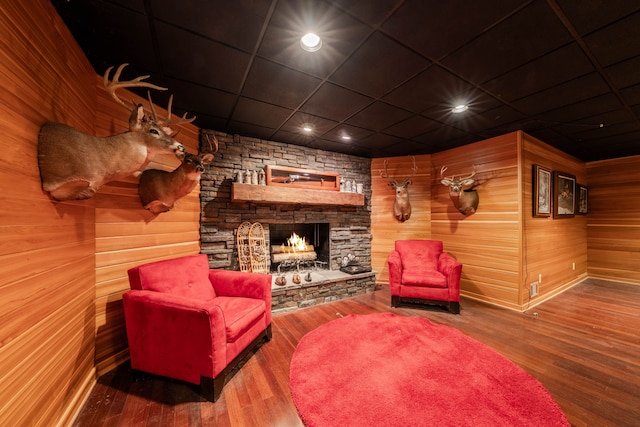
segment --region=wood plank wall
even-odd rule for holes
[[[559,171],[576,176],[577,183],[588,185],[585,163],[530,136],[523,133],[523,172],[524,208],[522,213],[524,218],[524,250],[525,248],[522,295],[520,303],[524,307],[530,303],[537,303],[554,295],[587,277],[587,235],[586,231],[587,217],[579,215],[569,218],[555,219],[551,216],[547,218],[533,217],[533,199],[532,170],[534,163],[555,171]],[[539,295],[530,300],[528,290],[531,282],[538,281],[540,274],[543,280],[539,283]]]
[[[532,217],[532,163],[574,174],[579,182],[586,185],[586,171],[584,163],[521,132],[514,132],[509,134],[427,156],[417,156],[420,168],[411,186],[412,218],[404,223],[398,223],[391,215],[394,194],[379,175],[385,159],[391,164],[402,162],[404,170],[408,170],[409,158],[372,159],[372,264],[379,282],[388,283],[387,257],[396,239],[429,238],[443,240],[445,249],[463,263],[461,293],[465,296],[517,310],[521,310],[552,296],[586,276],[586,217],[582,216],[562,220]],[[448,189],[440,183],[440,167],[447,166],[446,176],[454,175],[458,176],[471,173],[474,164],[476,168],[477,189],[480,200],[477,213],[466,217],[457,211],[448,196]],[[529,284],[537,279],[542,274],[538,297],[529,298]]]
[[[588,253],[588,276],[630,283],[640,284],[640,213],[640,155],[623,158],[587,163],[589,198],[589,212],[587,219]]]
[[[94,201],[54,202],[42,191],[37,160],[37,140],[40,127],[47,120],[64,122],[86,132],[93,132],[96,98],[95,73],[48,0],[25,1],[6,0],[0,8],[0,128],[3,140],[0,162],[0,192],[4,206],[0,211],[0,402],[0,426],[34,425],[68,424],[95,380],[94,361],[94,280],[95,258]]]
[[[519,157],[517,132],[505,135],[432,155],[433,173],[438,178],[432,180],[432,239],[443,240],[445,249],[462,263],[461,290],[462,295],[512,308],[517,308],[520,289],[521,251],[520,194],[518,165]],[[470,174],[475,164],[479,205],[476,213],[466,217],[455,208],[449,196],[449,189],[440,183],[439,174],[442,166],[446,166],[445,176],[460,176]]]
[[[127,270],[136,265],[157,260],[200,253],[200,214],[199,185],[187,196],[179,200],[171,211],[154,216],[142,207],[137,190],[138,177],[131,177],[125,180],[109,183],[95,196],[96,274],[95,296],[96,300],[96,345],[95,356],[98,375],[107,372],[129,358],[122,302],[122,294],[129,289]],[[101,76],[97,76],[96,81],[98,95],[96,129],[97,136],[104,136],[128,130],[128,113],[109,96],[104,89]],[[180,131],[176,138],[192,153],[198,153],[199,130],[194,125],[184,123],[171,127]],[[147,168],[171,171],[181,164],[173,154],[157,155]],[[119,95],[124,100],[134,100],[148,108],[149,102],[124,89]],[[134,78],[125,68],[120,80],[128,80]],[[155,105],[159,117],[164,117],[166,112],[161,105]],[[154,83],[153,76],[145,81]]]
[[[402,181],[411,174],[413,163],[412,157],[397,157],[372,159],[371,166],[371,180],[372,184],[371,207],[372,248],[371,253],[372,269],[377,272],[376,280],[381,283],[388,283],[388,271],[387,258],[389,253],[394,247],[395,240],[408,239],[431,239],[431,156],[427,155],[415,156],[417,171],[408,187],[412,211],[410,219],[405,222],[398,222],[393,215],[393,206],[395,198],[395,190],[387,184],[391,180]],[[382,178],[381,174],[384,170],[384,161],[387,161],[388,179]]]

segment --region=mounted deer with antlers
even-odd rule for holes
[[[171,210],[177,200],[189,194],[199,182],[205,165],[210,164],[214,157],[214,153],[218,151],[218,141],[214,134],[203,134],[203,138],[209,142],[210,149],[209,153],[197,155],[186,152],[182,157],[182,164],[172,172],[150,169],[143,171],[139,181],[138,190],[143,207],[152,213],[157,214]]]
[[[469,189],[477,180],[471,179],[476,173],[476,168],[474,164],[472,173],[467,176],[456,178],[455,176],[445,177],[443,175],[447,168],[446,166],[442,166],[440,173],[441,178],[441,183],[449,188],[449,195],[454,205],[463,215],[468,216],[476,212],[479,201],[479,197],[477,190]]]
[[[397,180],[389,180],[388,185],[395,188],[396,195],[393,207],[394,216],[398,221],[403,222],[407,221],[411,215],[411,204],[410,206],[408,187],[412,182],[411,180],[418,169],[415,162],[415,157],[412,156],[413,160],[413,166],[411,175],[407,176],[400,184]],[[384,160],[384,171],[380,173],[382,178],[388,179],[389,175],[387,170],[388,160]]]
[[[176,123],[193,121],[195,117],[187,119],[186,115],[171,121],[171,110],[172,98],[170,96],[166,119],[158,119],[149,94],[152,115],[146,115],[142,105],[133,103],[133,109],[117,97],[116,92],[119,88],[142,87],[159,90],[167,89],[142,81],[150,76],[141,76],[129,81],[119,82],[120,75],[126,64],[122,64],[117,69],[111,82],[108,77],[113,67],[108,68],[104,75],[104,85],[107,91],[116,102],[130,111],[129,131],[106,137],[97,137],[83,133],[65,124],[49,122],[43,125],[40,131],[38,145],[38,159],[43,190],[49,192],[52,198],[56,200],[90,199],[106,183],[132,175],[142,170],[156,154],[173,153],[180,157],[185,150],[184,146],[172,138],[175,134],[169,126]]]

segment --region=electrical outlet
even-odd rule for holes
[[[538,296],[538,288],[539,284],[538,282],[534,282],[530,284],[529,292],[530,290],[530,296],[531,298],[536,296],[537,294]]]

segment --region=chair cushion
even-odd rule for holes
[[[209,267],[206,255],[204,256],[197,255],[195,256],[188,256],[146,264],[139,267],[139,276],[142,289],[171,294],[204,301],[213,299],[217,296],[209,279]]]
[[[447,288],[447,278],[440,272],[433,270],[426,272],[421,272],[417,273],[410,270],[404,270],[402,274],[402,286],[419,286],[430,287]]]
[[[257,322],[262,318],[265,312],[265,304],[263,300],[240,297],[227,297],[221,296],[216,298],[212,301],[215,305],[219,306],[222,311],[224,316],[227,340],[230,343],[234,342],[253,326]]]
[[[430,274],[438,271],[438,259],[443,250],[443,244],[441,241],[429,240],[399,240],[395,242],[395,249],[400,255],[403,271],[409,271],[414,275],[423,275]]]

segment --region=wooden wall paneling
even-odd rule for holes
[[[585,278],[587,274],[587,242],[586,227],[587,217],[578,215],[572,218],[555,219],[551,216],[547,218],[533,217],[533,165],[537,164],[552,170],[556,170],[575,175],[578,183],[588,185],[585,163],[554,148],[543,142],[523,133],[523,189],[524,197],[523,220],[525,235],[524,249],[525,255],[522,298],[520,302],[523,306],[538,303],[552,296]],[[529,288],[531,283],[538,281],[540,274],[543,280],[539,283],[539,295],[529,299]]]
[[[431,155],[433,167],[432,194],[432,239],[443,240],[445,249],[463,264],[461,283],[461,295],[515,309],[519,309],[521,262],[521,242],[520,201],[518,132],[501,136]],[[444,176],[468,175],[476,165],[476,189],[479,195],[479,204],[476,214],[465,216],[456,210],[449,196],[449,189],[440,183],[440,171],[442,166],[447,166]]]
[[[0,9],[0,127],[5,142],[0,160],[0,191],[3,196],[3,208],[0,217],[0,299],[0,425],[35,425],[68,424],[95,380],[93,367],[94,339],[94,201],[54,202],[42,191],[37,160],[38,129],[48,120],[64,122],[86,132],[93,130],[95,107],[95,72],[48,0],[22,1],[6,0]]]
[[[186,197],[177,201],[174,210],[154,216],[142,207],[137,190],[138,176],[106,184],[95,197],[96,213],[95,229],[96,241],[96,267],[95,274],[96,320],[95,324],[96,336],[95,363],[99,375],[110,370],[128,358],[125,323],[121,303],[122,293],[129,289],[127,270],[137,265],[158,260],[200,253],[200,214],[199,187]],[[126,131],[128,127],[128,113],[108,95],[104,89],[101,76],[96,76],[95,83],[98,94],[96,128],[96,134],[103,136]],[[192,153],[198,153],[199,131],[194,125],[184,123],[173,127],[181,132],[175,137]],[[172,154],[157,155],[146,168],[171,171],[180,165],[180,161]],[[122,99],[132,99],[149,109],[148,101],[123,89],[119,95]],[[160,119],[166,115],[166,110],[156,103],[155,108]],[[126,80],[136,77],[128,75],[126,67],[121,79]],[[147,80],[154,83],[152,77]]]
[[[589,197],[589,211],[587,217],[588,263],[588,276],[630,283],[640,284],[640,224],[640,175],[640,155],[622,158],[587,163]]]
[[[395,190],[387,184],[389,179],[382,178],[380,174],[384,169],[384,160],[388,161],[387,171],[392,178],[401,181],[410,174],[413,166],[413,159],[409,156],[372,159],[371,168],[372,196],[371,194],[372,269],[378,272],[376,280],[381,283],[388,283],[388,272],[387,259],[390,252],[394,247],[395,240],[408,239],[431,239],[431,166],[430,155],[415,156],[418,169],[409,187],[409,192],[412,209],[412,213],[409,221],[399,222],[393,215],[393,206],[395,198]]]

